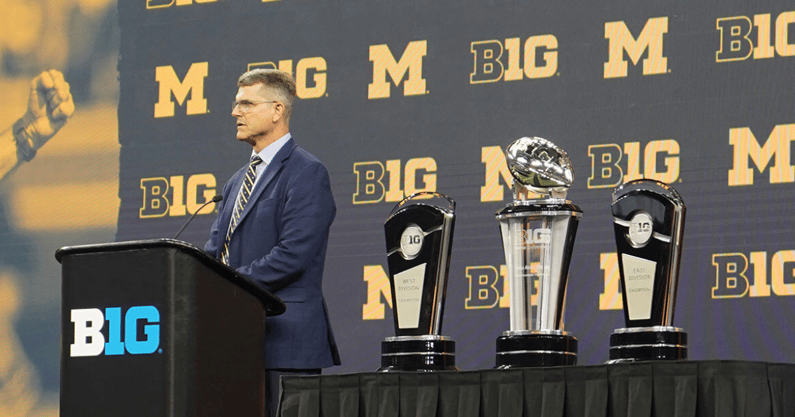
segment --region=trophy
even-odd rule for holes
[[[625,328],[616,329],[610,338],[610,363],[649,360],[687,359],[687,335],[682,329],[672,326],[674,313],[685,216],[685,208],[682,198],[671,186],[658,181],[643,179],[629,182],[615,189],[612,198],[612,210],[624,308]]]
[[[573,181],[573,170],[566,152],[546,139],[524,137],[513,142],[506,150],[507,165],[513,177],[513,202],[495,214],[500,226],[510,288],[510,329],[497,338],[496,368],[572,365],[577,364],[577,339],[562,329],[568,272],[577,228],[582,213],[581,209],[564,198]],[[540,194],[540,198],[530,198],[529,192]]]
[[[444,194],[421,192],[408,197],[394,207],[384,225],[387,250],[389,276],[394,312],[395,337],[387,337],[382,343],[381,372],[400,371],[428,371],[455,370],[455,342],[448,337],[441,335],[443,313],[449,267],[455,216],[455,202]],[[436,205],[431,201],[444,201],[447,207]]]

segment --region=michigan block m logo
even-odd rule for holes
[[[181,106],[185,103],[187,115],[203,114],[207,112],[207,101],[204,96],[204,82],[208,74],[208,62],[193,63],[181,82],[172,66],[156,66],[155,77],[159,87],[158,101],[154,106],[154,118],[174,117],[175,112],[175,106],[172,95]],[[189,94],[191,98],[186,101]]]
[[[388,46],[384,44],[380,45],[370,45],[369,59],[373,64],[373,82],[368,85],[368,99],[390,98],[390,84],[387,80],[387,72],[397,87],[408,72],[408,77],[403,83],[403,94],[407,96],[427,94],[426,87],[426,81],[422,76],[422,59],[427,53],[427,40],[409,42],[399,61],[396,61]]]
[[[609,22],[605,23],[605,38],[609,40],[609,61],[604,64],[604,78],[618,78],[627,76],[628,64],[624,57],[624,50],[636,66],[645,51],[648,57],[643,60],[643,75],[662,74],[667,72],[667,58],[663,56],[663,35],[668,32],[668,17],[659,17],[649,19],[636,40],[623,21]]]
[[[792,164],[791,157],[791,144],[795,139],[795,124],[776,125],[762,146],[748,126],[730,129],[729,141],[733,148],[733,168],[728,171],[728,186],[745,186],[754,184],[754,171],[749,162],[753,162],[760,173],[769,170],[769,184],[791,183],[795,182],[795,168]]]

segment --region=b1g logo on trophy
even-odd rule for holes
[[[513,193],[514,201],[496,214],[500,227],[510,289],[510,328],[497,339],[496,366],[500,368],[569,365],[577,365],[577,339],[562,329],[568,272],[577,228],[582,212],[580,208],[565,199],[568,188],[572,185],[574,177],[572,166],[566,152],[546,139],[524,137],[513,142],[505,151],[509,169],[513,176]],[[529,199],[528,192],[540,193],[542,198]]]
[[[626,328],[617,329],[610,337],[610,362],[676,359],[687,359],[687,334],[681,329],[672,326],[673,320],[685,216],[685,206],[679,194],[670,186],[658,181],[642,179],[626,183],[614,190],[612,208],[622,290]]]
[[[441,335],[442,321],[449,268],[455,216],[455,202],[450,198],[439,193],[421,192],[408,197],[396,205],[385,222],[385,233],[390,283],[394,310],[395,337],[388,337],[382,343],[381,371],[426,371],[455,370],[455,342],[448,337]],[[442,201],[448,207],[432,204],[437,201]]]

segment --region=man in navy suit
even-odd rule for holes
[[[296,144],[289,133],[289,122],[296,94],[295,82],[291,75],[283,71],[258,69],[244,73],[238,80],[238,89],[232,113],[237,122],[237,139],[253,147],[252,159],[258,157],[263,161],[251,168],[250,179],[256,174],[252,189],[241,195],[250,165],[246,163],[223,187],[223,199],[218,208],[218,216],[212,227],[205,250],[282,299],[288,307],[283,315],[267,318],[265,341],[266,406],[271,415],[275,415],[279,389],[278,377],[287,374],[319,374],[322,368],[341,364],[322,292],[322,278],[329,232],[336,211],[327,170],[319,160]],[[239,216],[235,216],[235,205],[240,205]]]

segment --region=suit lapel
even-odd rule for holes
[[[256,183],[249,198],[249,202],[245,207],[240,217],[239,224],[243,221],[263,192],[276,176],[282,169],[285,161],[289,158],[296,145],[291,137],[284,145],[274,157],[270,164],[266,168],[260,179]],[[242,184],[242,175],[238,182]]]

